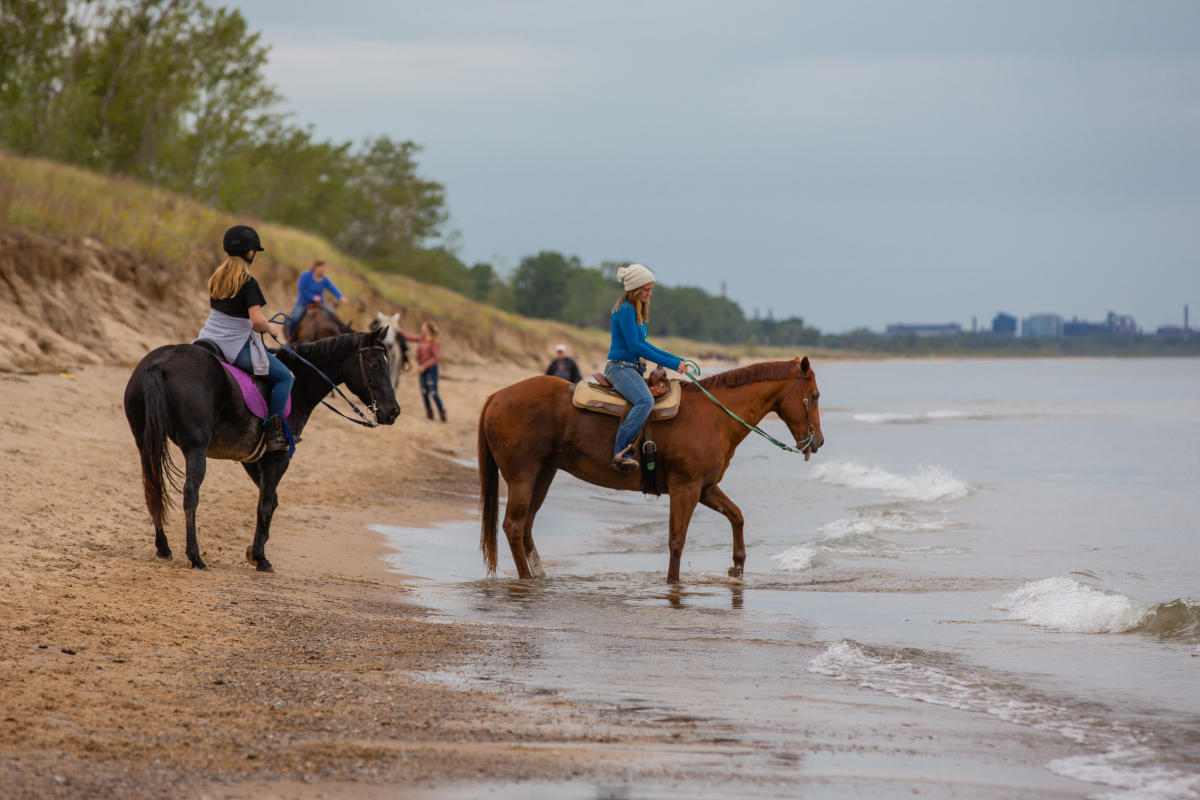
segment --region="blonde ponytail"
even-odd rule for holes
[[[227,299],[236,295],[249,278],[249,263],[239,256],[230,255],[222,264],[217,267],[208,280],[207,287],[210,294],[214,299]]]

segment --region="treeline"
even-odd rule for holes
[[[16,153],[72,163],[96,171],[124,175],[196,198],[220,210],[279,222],[324,235],[344,251],[376,267],[440,276],[442,251],[423,246],[440,235],[447,217],[442,186],[417,174],[418,145],[381,136],[358,143],[318,140],[309,126],[298,125],[277,108],[282,98],[263,76],[269,50],[238,11],[210,6],[202,0],[0,0],[0,146]]]
[[[613,306],[623,291],[616,279],[616,270],[630,262],[605,262],[597,267],[585,267],[577,257],[566,257],[556,252],[545,251],[523,259],[513,274],[508,290],[515,310],[526,316],[558,320],[578,325],[608,329]],[[805,325],[802,319],[748,319],[738,304],[725,297],[712,295],[699,288],[666,286],[658,283],[653,294],[648,330],[652,334],[686,337],[694,340],[731,344],[754,342],[784,345],[816,344],[821,335],[819,331]]]

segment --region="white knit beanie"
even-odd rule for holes
[[[626,292],[631,291],[655,282],[654,274],[646,267],[640,264],[632,264],[618,269],[616,278],[622,282]]]

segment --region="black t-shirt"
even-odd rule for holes
[[[254,277],[249,277],[238,292],[233,297],[222,299],[210,298],[210,307],[230,316],[245,318],[249,318],[248,308],[252,306],[265,306],[266,301],[259,285]]]

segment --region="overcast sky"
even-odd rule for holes
[[[649,266],[663,285],[689,285],[727,294],[749,315],[800,316],[828,333],[898,322],[956,322],[987,327],[998,310],[1022,317],[1039,311],[1099,320],[1110,310],[1133,315],[1146,330],[1181,322],[1184,302],[1200,317],[1200,2],[1092,0],[912,0],[888,2],[539,0],[467,1],[352,0],[298,4],[290,0],[232,0],[273,50],[267,72],[299,122],[312,123],[320,137],[343,141],[381,134],[422,144],[421,173],[445,186],[460,258],[510,271],[525,255],[552,249],[596,265],[605,260],[636,260]]]

